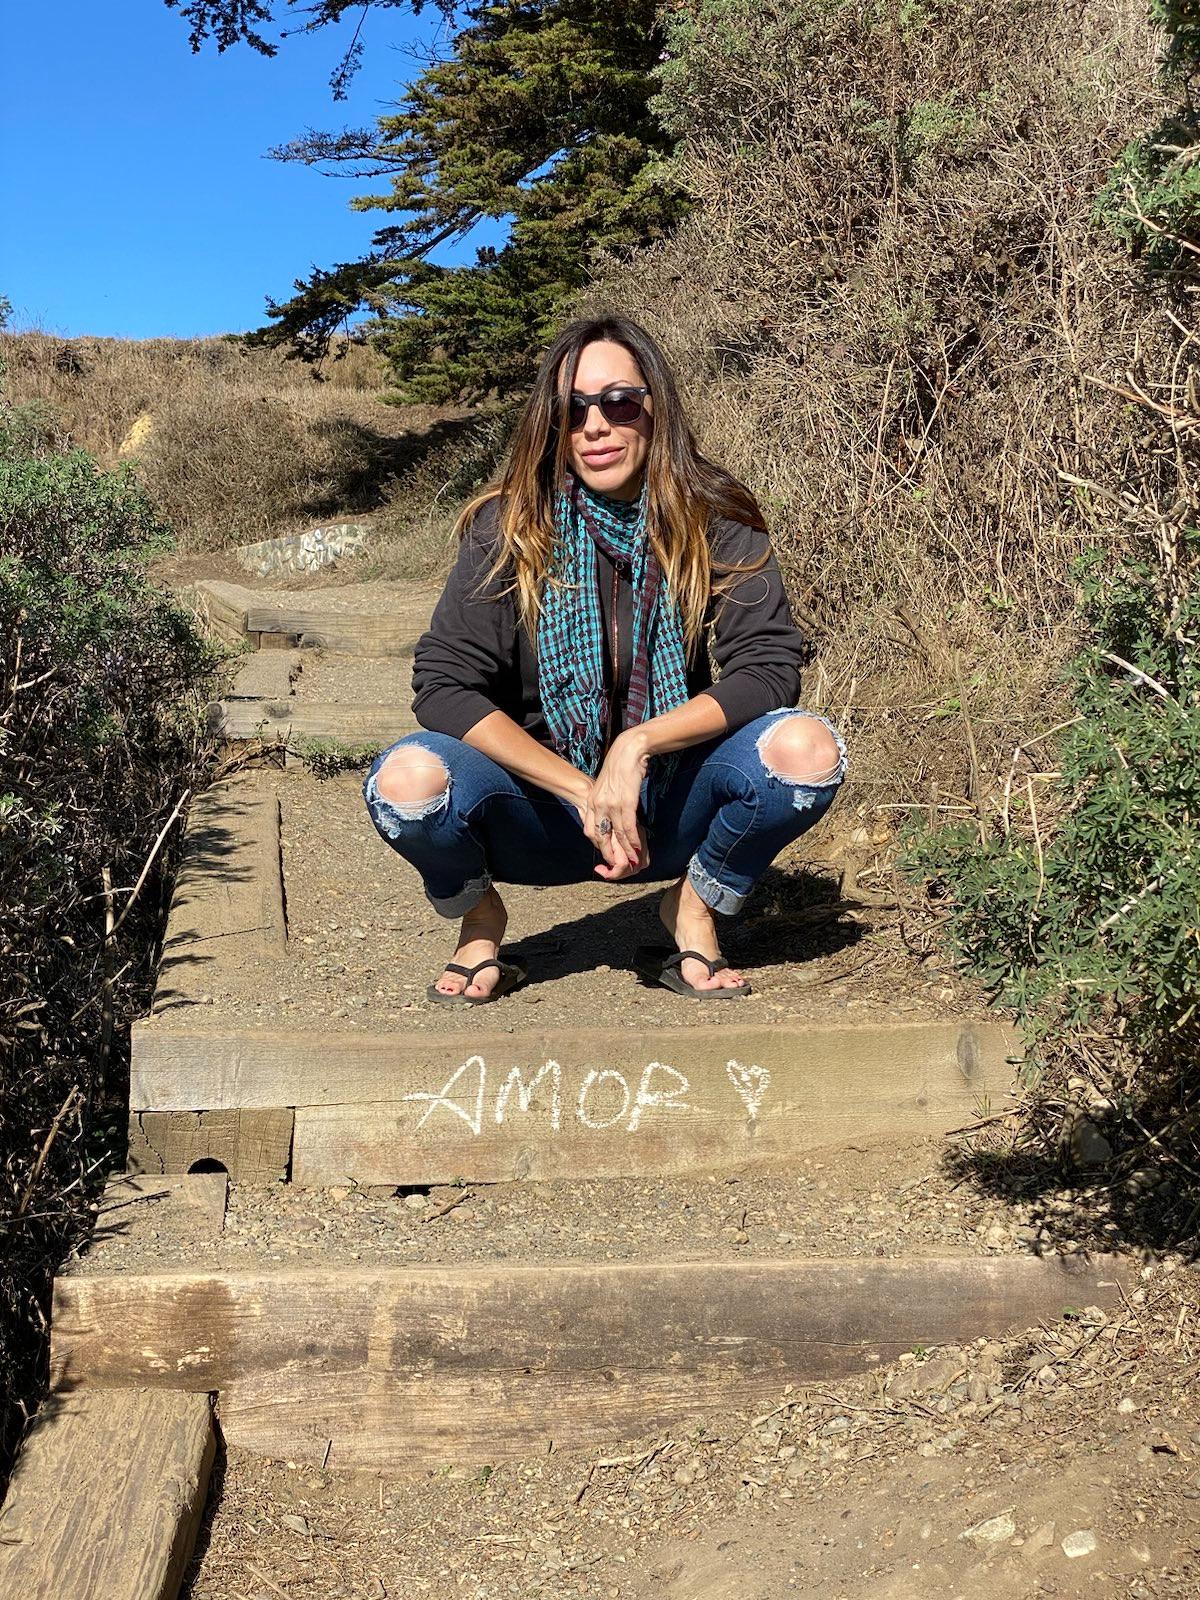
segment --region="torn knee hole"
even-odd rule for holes
[[[811,785],[828,783],[836,777],[841,763],[841,752],[835,739],[827,727],[815,717],[802,715],[784,718],[759,740],[759,754],[768,773],[789,784]]]
[[[405,817],[418,818],[438,809],[444,802],[449,790],[450,778],[447,768],[437,757],[419,747],[410,747],[396,752],[385,761],[375,776],[375,794]]]

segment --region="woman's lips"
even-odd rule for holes
[[[581,452],[582,459],[590,465],[596,466],[606,464],[621,454],[621,447],[616,447],[605,451],[593,452]]]

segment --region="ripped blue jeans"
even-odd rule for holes
[[[477,904],[493,882],[550,886],[591,880],[600,855],[584,834],[576,808],[516,776],[463,741],[438,732],[413,732],[378,754],[363,783],[364,800],[378,834],[420,872],[430,904],[445,917],[460,918]],[[762,748],[782,718],[818,714],[787,708],[763,716],[722,738],[681,751],[672,779],[657,800],[653,823],[647,826],[648,865],[623,883],[656,882],[686,875],[701,899],[717,913],[734,914],[775,857],[825,815],[843,782],[847,763],[845,742],[831,722],[818,717],[834,736],[840,754],[836,768],[817,782],[803,783],[774,773]],[[428,801],[400,806],[380,796],[374,779],[393,750],[415,744],[443,765],[449,778],[444,790]]]

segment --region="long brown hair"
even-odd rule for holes
[[[554,502],[569,463],[568,432],[560,423],[584,346],[599,340],[621,344],[633,357],[651,394],[653,419],[647,457],[647,533],[671,594],[679,606],[689,655],[696,653],[714,584],[707,530],[713,517],[726,517],[766,532],[765,520],[752,491],[701,453],[684,411],[668,361],[656,341],[636,321],[620,315],[576,319],[565,326],[545,352],[532,389],[519,418],[501,473],[465,505],[454,526],[461,536],[481,506],[497,496],[504,498],[498,526],[498,555],[492,573],[509,571],[517,597],[518,613],[531,638],[535,637],[542,592],[550,572],[554,541]],[[744,567],[720,567],[720,577],[759,569],[768,557]]]

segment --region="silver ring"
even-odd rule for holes
[[[612,833],[613,829],[613,825],[611,819],[606,816],[601,818],[598,824],[598,831],[600,835],[606,837]]]

